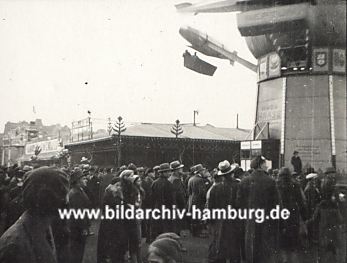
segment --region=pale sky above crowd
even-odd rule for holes
[[[243,128],[251,128],[255,116],[256,90],[256,74],[238,64],[231,66],[229,62],[211,58],[198,54],[198,56],[219,67],[213,77],[204,76],[184,68],[182,54],[187,48],[188,43],[178,33],[180,26],[189,25],[209,34],[231,50],[236,50],[241,57],[255,62],[237,28],[235,14],[204,14],[194,15],[177,13],[174,5],[183,1],[175,0],[49,0],[28,1],[20,0],[7,1],[0,0],[0,86],[1,96],[0,133],[7,121],[33,120],[40,117],[46,125],[58,123],[71,126],[71,121],[86,118],[88,109],[92,112],[92,117],[100,119],[114,118],[120,115],[128,122],[143,122],[172,123],[177,119],[184,123],[193,122],[193,110],[200,110],[196,120],[202,124],[208,123],[221,127],[236,127],[236,114],[239,113],[239,126]]]

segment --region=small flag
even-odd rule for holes
[[[33,108],[33,113],[36,114],[36,110],[34,105]]]

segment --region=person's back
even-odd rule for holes
[[[21,216],[0,238],[0,263],[56,263],[57,261],[53,235],[51,225],[53,219],[57,214],[57,210],[65,205],[68,186],[67,175],[60,170],[53,168],[44,167],[34,170],[29,174],[23,185],[23,203],[25,211]]]

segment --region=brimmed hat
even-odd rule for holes
[[[229,162],[230,161],[225,160],[221,162],[220,162],[218,166],[218,170],[219,170],[217,174],[219,176],[225,175],[231,173],[233,170]]]
[[[153,167],[153,171],[157,171],[161,168],[157,165]]]
[[[127,169],[123,171],[122,171],[119,177],[122,178],[128,178],[134,174],[134,171],[132,170]]]
[[[307,175],[306,174],[306,178],[307,180],[317,178],[318,176],[318,174],[316,173],[311,173]]]
[[[199,165],[196,165],[192,167],[194,175],[195,174],[196,174],[204,170],[205,170],[205,169],[202,164],[197,164]]]
[[[330,167],[326,168],[326,169],[324,173],[327,174],[336,173],[336,171],[334,167]]]
[[[172,170],[176,170],[184,167],[184,165],[182,164],[177,160],[172,162],[171,161],[170,166]]]
[[[295,154],[300,153],[296,150],[294,150],[293,154]]]
[[[163,163],[161,164],[160,164],[158,172],[160,173],[162,172],[171,171],[172,169],[170,167],[169,163]]]

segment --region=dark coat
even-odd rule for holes
[[[337,203],[331,200],[322,200],[318,205],[311,219],[307,222],[310,227],[311,224],[315,224],[319,226],[319,255],[320,261],[318,262],[325,263],[334,262],[341,263],[345,263],[346,257],[345,251],[346,247],[346,243],[345,223],[342,216],[341,212]]]
[[[214,220],[212,223],[212,228],[214,232],[214,236],[209,251],[209,260],[224,259],[232,259],[232,262],[239,262],[241,258],[241,237],[242,233],[241,228],[241,223],[238,219],[230,220]],[[217,209],[219,208],[228,210],[227,209],[229,205],[232,208],[236,208],[236,200],[238,188],[238,181],[232,178],[228,178],[228,179],[224,181],[213,186],[210,192],[210,196],[208,204],[208,209]]]
[[[302,162],[299,156],[298,157],[292,156],[291,161],[292,166],[293,164],[294,172],[295,172],[299,174],[302,172]]]
[[[191,211],[193,205],[195,205],[197,209],[203,209],[205,205],[206,201],[206,194],[208,189],[206,188],[205,181],[199,174],[195,175],[189,179],[188,184],[188,193],[189,197],[188,206],[188,211]]]
[[[37,220],[25,212],[14,225],[7,230],[0,238],[0,263],[56,263],[56,256],[54,252],[53,246],[48,240],[46,234],[38,231],[37,223],[38,224]]]
[[[72,187],[69,192],[68,194],[69,198],[69,207],[75,209],[90,209],[91,207],[91,203],[87,195],[82,188],[76,187]],[[69,225],[72,237],[79,237],[85,229],[87,231],[90,225],[90,220],[86,217],[83,219],[70,219]]]
[[[154,181],[152,185],[152,208],[157,208],[161,209],[162,205],[169,209],[175,204],[173,186],[168,180],[168,178],[160,177]],[[174,226],[172,220],[161,219],[159,220],[152,221],[151,228],[151,239],[155,239],[159,234],[167,232],[173,232]]]
[[[301,244],[297,241],[299,240],[300,220],[306,220],[306,203],[304,195],[299,183],[291,179],[289,174],[289,176],[280,176],[277,185],[282,209],[288,209],[290,212],[290,217],[286,220],[280,220],[280,246],[285,249],[297,248]]]
[[[275,208],[276,206],[280,204],[275,181],[261,169],[254,170],[251,175],[243,179],[240,184],[237,199],[237,203],[239,207],[249,209],[264,209],[265,215],[269,215],[271,209]],[[266,220],[262,223],[256,223],[254,218],[245,220],[245,246],[246,262],[251,263],[255,262],[259,263],[266,262],[274,262],[274,257],[277,253],[276,245],[278,242],[277,238],[278,234],[278,222],[275,220]]]
[[[170,176],[169,181],[172,183],[174,195],[174,201],[178,209],[184,209],[186,206],[186,194],[183,182],[182,181],[179,177]]]
[[[170,208],[175,204],[174,199],[174,192],[172,184],[168,181],[168,179],[161,177],[160,177],[154,181],[151,188],[152,188],[152,207],[155,208],[161,208],[162,205],[164,205],[168,208]]]
[[[127,235],[125,225],[125,221],[120,219],[114,219],[112,220],[102,220],[100,224],[97,247],[97,262],[104,262],[105,258],[108,256],[112,258],[113,262],[118,262],[115,260],[121,260],[125,253],[127,249]],[[107,205],[114,210],[118,206],[124,205],[123,200],[119,197],[114,197],[111,191],[106,191],[103,200],[103,208]]]

